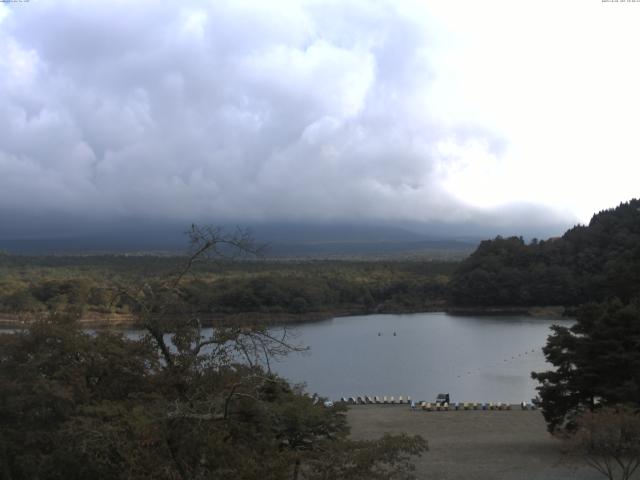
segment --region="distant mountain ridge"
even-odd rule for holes
[[[317,257],[330,256],[389,255],[433,251],[471,252],[479,242],[480,237],[449,237],[442,234],[428,235],[393,226],[340,224],[274,224],[251,225],[248,229],[257,243],[267,245],[266,255],[279,257],[294,256],[312,256]],[[186,226],[142,224],[133,227],[129,225],[117,225],[105,231],[82,234],[73,233],[51,237],[42,236],[18,237],[0,237],[0,249],[13,253],[30,254],[63,254],[149,252],[179,253],[185,251],[188,238],[183,234]],[[236,226],[226,226],[225,231],[233,231]]]

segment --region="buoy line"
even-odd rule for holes
[[[536,352],[536,349],[528,349],[523,352],[515,353],[509,359],[509,355],[501,361],[489,364],[481,367],[473,368],[471,370],[467,370],[466,373],[459,374],[455,377],[458,379],[478,373],[488,369],[497,367],[506,363],[510,363],[511,361],[520,359],[524,358],[528,355]]]

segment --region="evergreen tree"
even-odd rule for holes
[[[625,305],[618,298],[602,304],[589,304],[579,310],[576,324],[571,327],[553,326],[553,332],[543,350],[547,360],[556,368],[552,371],[532,373],[532,377],[542,383],[538,388],[542,402],[542,409],[550,431],[566,429],[571,430],[575,425],[575,417],[585,410],[593,410],[602,405],[631,404],[640,406],[640,299]]]

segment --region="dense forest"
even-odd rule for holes
[[[450,302],[455,305],[478,306],[578,305],[591,301],[601,301],[610,297],[616,297],[627,303],[640,289],[640,200],[635,199],[594,215],[587,226],[577,226],[567,231],[562,237],[539,241],[535,239],[527,244],[522,237],[498,238],[483,241],[474,253],[460,264],[448,285]]]
[[[446,296],[446,284],[457,263],[442,261],[294,261],[247,258],[238,260],[206,260],[196,264],[183,285],[183,300],[201,313],[220,314],[244,313],[305,315],[318,314],[422,311],[443,308]],[[119,255],[85,256],[41,256],[0,255],[0,312],[9,315],[16,313],[43,313],[63,310],[72,305],[86,316],[114,313],[130,314],[132,307],[126,298],[114,299],[114,293],[130,286],[153,282],[174,272],[184,263],[185,257],[129,256]]]

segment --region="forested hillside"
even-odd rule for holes
[[[588,301],[599,301],[615,296],[626,302],[640,291],[640,200],[635,199],[594,215],[588,226],[577,226],[569,230],[560,238],[554,238],[543,241],[533,240],[527,245],[522,237],[498,238],[482,242],[476,251],[457,268],[449,285],[449,301],[455,305],[469,306],[579,305]]]
[[[353,313],[422,311],[443,308],[446,296],[446,283],[456,263],[441,261],[298,261],[244,260],[240,261],[204,261],[196,264],[182,287],[184,302],[201,313],[218,314],[246,313],[305,316]],[[184,257],[125,256],[115,255],[72,257],[0,255],[0,313],[10,317],[16,313],[40,313],[60,311],[73,307],[83,315],[128,314],[132,309],[126,298],[114,299],[114,293],[131,285],[150,284],[176,271],[184,261]]]

